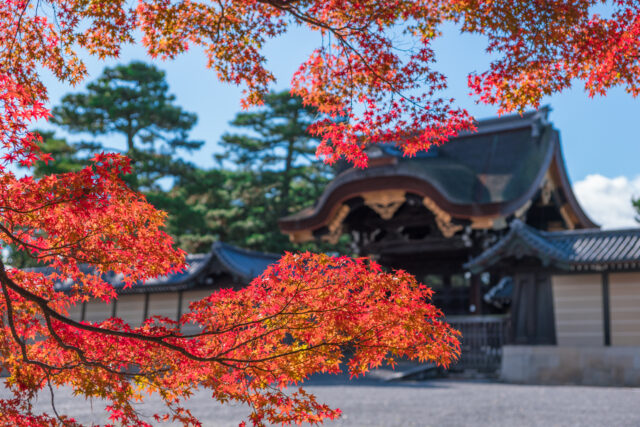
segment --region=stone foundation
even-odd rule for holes
[[[500,378],[505,382],[535,384],[568,384],[610,386],[640,386],[640,347],[603,347],[529,346],[504,346],[503,351]]]

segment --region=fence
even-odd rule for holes
[[[447,322],[462,333],[461,344],[461,357],[459,361],[455,366],[456,369],[472,369],[483,372],[494,372],[500,369],[502,354],[502,347],[506,344],[509,330],[509,318],[505,316],[457,316],[447,318]]]

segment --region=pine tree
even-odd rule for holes
[[[43,142],[41,148],[44,153],[49,153],[54,160],[48,163],[38,162],[35,166],[33,172],[34,177],[39,178],[47,175],[79,171],[88,162],[81,157],[81,152],[85,150],[90,150],[96,148],[85,144],[70,144],[66,139],[55,135],[55,131],[46,131],[38,130],[36,131],[41,137]]]
[[[221,144],[225,150],[225,159],[231,161],[241,169],[259,172],[260,180],[257,184],[266,189],[278,215],[284,215],[298,209],[301,196],[305,203],[312,192],[315,197],[327,182],[330,174],[330,168],[315,159],[315,153],[318,141],[309,134],[308,129],[318,115],[317,110],[304,105],[300,97],[292,97],[288,91],[269,93],[265,98],[263,107],[254,111],[238,113],[230,124],[246,132],[223,135]]]
[[[318,141],[309,134],[308,127],[319,116],[315,109],[304,105],[300,97],[292,97],[288,91],[269,93],[265,98],[264,106],[253,111],[238,113],[230,124],[243,132],[223,134],[221,144],[225,153],[217,156],[222,165],[230,164],[237,169],[229,209],[225,212],[218,210],[216,214],[210,213],[210,218],[223,219],[228,216],[233,219],[222,234],[227,241],[258,250],[274,252],[300,248],[295,247],[279,231],[277,223],[279,218],[311,205],[320,194],[332,175],[332,169],[314,157]]]
[[[158,181],[166,177],[179,178],[191,173],[193,166],[175,156],[178,151],[192,151],[202,147],[203,141],[191,141],[188,134],[196,123],[198,117],[174,104],[175,96],[170,94],[164,71],[150,64],[134,61],[127,65],[121,65],[111,68],[105,68],[101,76],[87,86],[86,92],[66,95],[62,98],[61,105],[54,107],[52,122],[73,133],[89,133],[96,137],[115,133],[125,137],[126,147],[125,153],[133,162],[134,173],[129,175],[128,182],[133,188],[147,191],[160,189]],[[94,153],[97,146],[104,149],[104,144],[99,143],[92,146]]]

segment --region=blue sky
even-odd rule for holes
[[[572,89],[545,99],[543,103],[551,106],[550,119],[560,131],[568,171],[580,199],[595,220],[609,227],[631,226],[635,224],[628,200],[633,196],[640,196],[640,147],[638,133],[640,102],[621,90],[611,91],[606,97],[590,98],[583,91],[580,82]],[[177,104],[190,111],[197,113],[199,121],[192,133],[192,138],[206,141],[205,149],[192,156],[184,157],[203,167],[214,166],[212,155],[217,149],[217,143],[224,132],[232,130],[228,123],[240,109],[241,88],[219,83],[213,71],[205,68],[205,58],[200,49],[193,49],[173,61],[154,61],[158,66],[166,71],[171,92],[177,96]],[[434,43],[437,61],[435,67],[449,77],[449,88],[442,96],[455,98],[458,104],[466,109],[478,119],[496,115],[495,107],[476,104],[474,99],[468,95],[467,74],[472,71],[484,71],[491,59],[484,51],[486,44],[481,37],[460,34],[455,26],[445,26],[443,36]],[[313,48],[320,44],[320,35],[303,30],[296,30],[281,38],[268,43],[264,51],[270,67],[278,79],[275,89],[286,89],[292,74]],[[133,59],[151,61],[141,46],[126,46],[119,59],[102,62],[89,56],[85,57],[90,76],[85,83],[99,76],[104,66],[126,63]],[[82,86],[73,89],[50,76],[45,76],[51,100],[51,106],[56,105],[65,93],[81,90]],[[123,142],[116,135],[105,141],[111,146],[122,146]],[[604,197],[615,199],[615,209],[602,203]],[[40,128],[48,128],[47,124],[39,123]]]

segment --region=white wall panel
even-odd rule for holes
[[[124,295],[119,295],[116,308],[116,316],[123,319],[128,324],[132,327],[136,327],[140,326],[143,320],[143,316],[145,296],[144,294],[122,294]]]
[[[91,300],[86,302],[85,315],[84,321],[97,322],[103,321],[112,316],[113,301],[107,304],[101,300]]]
[[[82,309],[83,303],[79,303],[75,305],[68,308],[69,317],[73,320],[76,321],[81,321]]]
[[[165,292],[163,293],[151,293],[149,296],[149,300],[148,317],[157,316],[161,316],[176,320],[177,318],[179,299],[179,292]]]
[[[189,304],[194,301],[198,301],[211,295],[216,289],[207,289],[205,290],[191,290],[183,292],[182,306],[181,313],[184,314],[189,311]],[[199,332],[199,328],[191,324],[187,324],[183,329],[183,333],[189,334],[190,333],[195,333]]]
[[[611,344],[614,346],[640,346],[640,273],[613,273],[609,275],[610,301],[611,325]]]
[[[557,344],[561,346],[604,346],[603,306],[602,293],[602,276],[598,274],[581,274],[579,275],[560,275],[552,276],[552,283]]]

